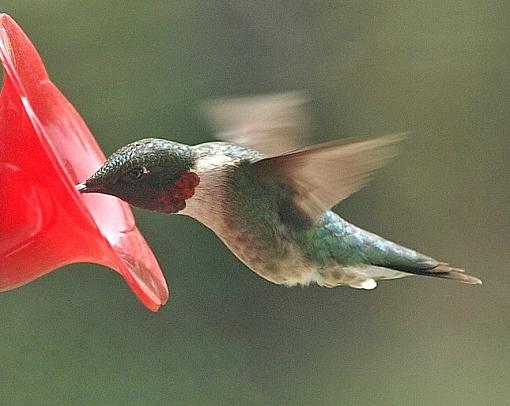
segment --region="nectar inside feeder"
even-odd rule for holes
[[[7,14],[0,14],[0,60],[4,69],[3,86],[0,96],[0,214],[0,291],[12,289],[27,283],[63,265],[79,262],[92,262],[112,268],[119,273],[142,302],[153,312],[168,300],[168,289],[156,259],[135,224],[133,216],[127,204],[113,197],[102,195],[80,195],[74,185],[91,174],[105,161],[105,157],[82,119],[70,103],[49,79],[42,61],[33,45],[17,24]]]

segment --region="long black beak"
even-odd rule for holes
[[[75,188],[78,192],[82,193],[85,193],[89,191],[85,182],[83,182],[76,185],[75,184]]]

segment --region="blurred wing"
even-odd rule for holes
[[[301,147],[306,145],[305,141],[310,128],[309,118],[305,108],[308,98],[301,92],[291,92],[279,94],[251,97],[246,97],[231,99],[217,99],[206,101],[203,105],[206,116],[217,132],[217,137],[225,141],[245,146],[259,151],[268,156],[275,156]]]
[[[363,187],[370,180],[370,175],[383,166],[386,161],[396,155],[395,144],[403,138],[405,134],[395,134],[372,139],[350,139],[316,145],[275,157],[269,157],[253,163],[257,173],[266,178],[277,179],[290,186],[291,192],[292,207],[300,218],[313,223],[327,210]]]

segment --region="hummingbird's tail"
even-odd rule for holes
[[[454,280],[466,284],[482,284],[482,281],[476,277],[466,274],[463,269],[453,267],[446,263],[438,261],[433,258],[391,242],[373,234],[367,233],[372,248],[371,253],[376,255],[368,258],[372,265],[380,266],[404,273],[425,276]],[[375,251],[372,247],[376,247]]]
[[[481,280],[473,276],[466,274],[464,270],[458,268],[452,267],[446,263],[439,263],[435,266],[427,269],[419,268],[414,268],[398,269],[402,271],[413,274],[448,279],[459,281],[459,282],[469,284],[482,284]]]

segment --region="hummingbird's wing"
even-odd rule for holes
[[[290,194],[285,198],[293,204],[286,210],[293,210],[301,219],[314,223],[325,211],[363,187],[370,180],[370,175],[383,166],[388,159],[396,155],[395,144],[403,138],[404,134],[394,134],[372,139],[349,139],[321,144],[297,150],[274,157],[264,158],[254,163],[253,167],[262,178],[270,179],[288,185]]]
[[[251,97],[214,99],[203,102],[203,109],[208,119],[216,131],[218,136],[221,140],[245,146],[263,153],[268,156],[274,156],[297,149],[306,145],[306,138],[310,130],[310,121],[305,106],[309,100],[303,92],[290,92],[286,93]]]

